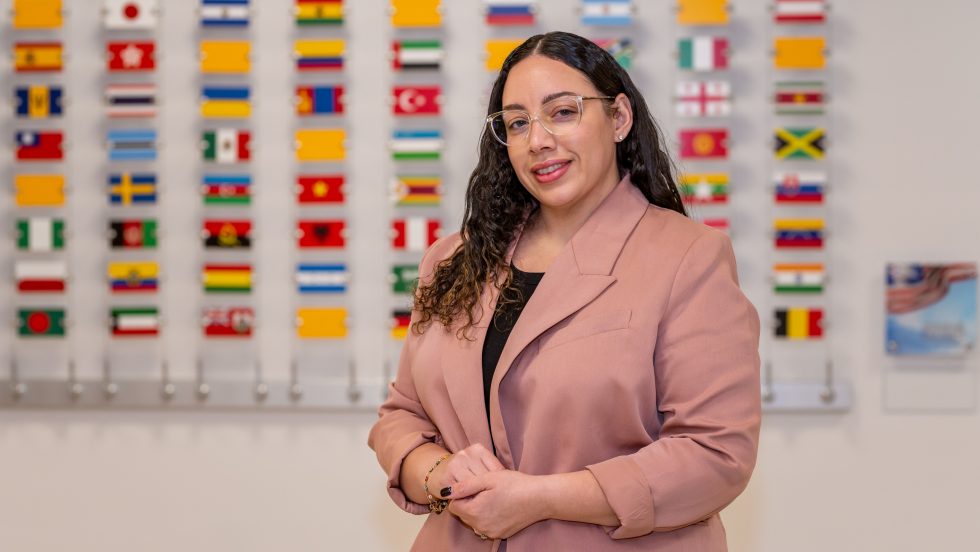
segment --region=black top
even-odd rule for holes
[[[496,367],[506,342],[520,314],[543,277],[544,273],[523,272],[510,264],[514,283],[520,291],[521,295],[518,302],[499,305],[495,310],[492,322],[488,328],[482,352],[482,363],[485,405],[489,424],[490,396],[491,384]]]

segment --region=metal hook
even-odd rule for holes
[[[772,369],[771,362],[767,361],[764,366],[762,392],[762,401],[766,403],[771,403],[775,398],[772,381]]]
[[[204,379],[204,372],[203,361],[198,357],[196,364],[197,378],[198,384],[196,392],[197,396],[200,401],[204,401],[209,397],[211,390],[209,384]]]
[[[355,403],[359,401],[362,394],[360,390],[357,386],[357,374],[355,361],[351,358],[349,361],[349,384],[347,394],[350,402]]]
[[[118,394],[119,386],[112,380],[111,363],[108,357],[105,357],[103,363],[103,369],[104,383],[103,390],[106,400],[111,400]]]
[[[12,397],[14,401],[18,401],[27,394],[28,388],[26,383],[20,381],[19,376],[19,372],[16,360],[12,358],[10,362],[10,377],[11,381],[10,388]]]
[[[820,391],[820,398],[824,403],[829,404],[833,403],[836,398],[836,391],[834,387],[833,374],[833,365],[831,360],[827,360],[825,367],[825,376],[826,376],[824,388]]]
[[[294,358],[290,364],[290,378],[291,382],[289,391],[290,397],[294,402],[298,402],[303,397],[303,390],[298,380],[298,363]]]
[[[176,390],[176,386],[170,381],[169,376],[168,362],[164,358],[161,362],[162,383],[161,392],[163,400],[169,402],[175,397]]]
[[[79,382],[77,380],[74,360],[68,360],[68,387],[69,395],[72,401],[77,401],[81,396],[84,390],[84,386]]]
[[[268,386],[263,379],[261,364],[257,359],[255,364],[256,368],[256,382],[254,388],[255,401],[259,402],[263,402],[268,398],[269,390]]]

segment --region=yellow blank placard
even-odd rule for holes
[[[296,131],[295,137],[296,145],[296,161],[341,161],[345,159],[346,153],[344,144],[346,137],[345,129],[306,129]]]
[[[777,37],[774,43],[774,65],[775,69],[798,70],[817,70],[825,68],[825,39],[821,37]]]
[[[200,42],[200,69],[202,73],[238,74],[250,72],[250,52],[251,44],[247,41],[218,41],[210,40]]]
[[[678,0],[677,23],[683,25],[725,25],[729,23],[728,0]]]
[[[14,0],[13,7],[12,27],[18,30],[41,29],[60,29],[63,23],[62,8],[62,0]]]
[[[441,0],[391,0],[391,24],[395,27],[437,27],[441,25]]]
[[[54,207],[64,205],[65,200],[64,189],[64,175],[16,175],[14,179],[15,189],[15,202],[18,207]]]
[[[347,327],[346,320],[348,311],[344,308],[299,308],[296,312],[297,336],[304,339],[330,339],[343,338],[347,336]]]
[[[517,46],[525,41],[522,39],[492,39],[486,41],[486,68],[490,71],[499,71],[507,57]]]

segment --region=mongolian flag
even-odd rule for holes
[[[343,5],[343,0],[296,0],[295,13],[295,18],[296,24],[300,26],[313,25],[338,25],[343,24],[344,20]]]
[[[682,197],[685,202],[697,204],[724,204],[728,202],[728,184],[729,178],[727,173],[686,173],[680,177],[680,190]]]
[[[103,23],[105,28],[109,30],[151,30],[156,27],[159,19],[159,5],[158,0],[103,0]]]
[[[394,161],[438,161],[441,157],[441,153],[444,147],[444,142],[441,131],[437,129],[430,130],[394,130],[389,146]]]
[[[342,161],[346,158],[345,144],[346,140],[346,131],[342,129],[303,129],[295,131],[295,156],[297,161],[304,162],[319,162]]]
[[[417,286],[419,275],[418,266],[414,264],[406,264],[402,265],[396,265],[392,267],[390,278],[392,288],[391,291],[396,294],[413,294]]]
[[[825,132],[823,128],[817,127],[785,127],[776,129],[774,139],[774,153],[776,158],[780,160],[791,160],[795,159],[806,160],[819,160],[824,158],[825,152],[824,144]]]
[[[825,280],[825,272],[823,263],[793,264],[786,263],[773,265],[773,275],[774,293],[822,293]]]
[[[202,27],[248,27],[250,15],[249,6],[249,0],[201,0],[200,15],[200,22]]]
[[[107,266],[107,274],[110,291],[114,293],[152,293],[158,291],[159,279],[159,268],[157,263],[153,261],[123,261],[118,262],[109,262]]]
[[[107,117],[112,118],[147,118],[157,116],[156,99],[157,89],[155,84],[149,84],[110,84],[106,88]]]
[[[17,310],[18,322],[18,336],[23,337],[43,337],[47,336],[62,337],[66,335],[65,310],[61,308],[23,308]]]
[[[727,25],[729,21],[729,11],[728,0],[678,0],[677,8],[677,23],[681,25],[693,25],[704,26]]]
[[[254,319],[254,310],[249,307],[211,307],[203,309],[201,322],[203,334],[206,338],[219,337],[232,337],[249,338],[253,335]]]
[[[159,335],[159,315],[157,307],[121,307],[110,309],[110,323],[111,335],[115,337],[150,337]]]
[[[252,269],[250,264],[204,264],[202,272],[202,281],[204,293],[250,293],[252,286]]]
[[[679,54],[678,65],[680,69],[695,71],[711,71],[727,69],[729,60],[729,44],[728,39],[724,37],[699,36],[697,37],[680,39],[678,43]]]
[[[823,310],[819,308],[793,307],[789,308],[777,308],[774,313],[775,317],[774,337],[792,340],[799,340],[818,339],[823,337],[822,323],[823,319]]]
[[[704,117],[727,116],[731,114],[732,107],[731,94],[731,87],[729,81],[681,81],[677,83],[676,94],[676,114],[681,117]]]
[[[156,184],[156,175],[152,173],[124,173],[110,174],[108,178],[108,200],[111,205],[129,206],[134,205],[148,205],[155,204],[157,199]]]
[[[685,159],[725,159],[728,155],[728,130],[724,128],[714,129],[689,129],[680,131],[680,158]]]
[[[823,237],[824,223],[823,219],[776,219],[774,223],[775,237],[775,248],[823,248]]]
[[[582,25],[605,26],[624,26],[631,25],[633,21],[634,6],[632,0],[582,0],[581,21]]]
[[[107,70],[111,72],[134,71],[151,71],[155,69],[155,43],[151,41],[111,41],[106,44],[107,52]]]
[[[427,115],[438,116],[441,112],[440,107],[442,103],[441,86],[437,85],[429,86],[393,86],[392,91],[393,114],[397,116]]]
[[[16,72],[57,72],[62,70],[63,64],[63,47],[61,42],[53,41],[51,42],[15,42],[14,47],[15,60],[14,67]]]
[[[442,197],[441,192],[441,178],[436,176],[404,175],[394,176],[392,184],[391,198],[395,205],[400,207],[423,206],[440,206]]]
[[[15,87],[15,112],[18,117],[36,119],[46,119],[63,115],[62,102],[63,90],[61,86],[53,85],[31,85]]]
[[[20,174],[14,176],[15,204],[19,207],[59,207],[65,205],[65,181],[64,176],[59,174],[39,175],[34,174],[30,175]]]
[[[294,56],[296,60],[296,67],[298,71],[338,71],[344,68],[345,41],[341,39],[304,39],[294,41]]]
[[[155,161],[157,156],[156,145],[156,129],[109,129],[107,137],[110,161]]]
[[[245,74],[249,72],[251,67],[250,53],[252,44],[246,40],[203,40],[200,44],[200,72],[206,74]]]
[[[64,233],[64,220],[48,217],[31,217],[26,219],[20,219],[16,220],[17,238],[17,249],[22,251],[39,252],[48,252],[63,249],[65,240]]]
[[[442,42],[436,39],[424,40],[410,40],[406,39],[393,41],[391,54],[392,66],[394,70],[416,69],[427,69],[438,70],[444,57]]]
[[[392,220],[392,249],[400,250],[423,252],[439,238],[441,227],[439,220],[421,217],[410,217]]]
[[[296,312],[296,326],[297,336],[302,339],[320,339],[343,338],[347,336],[347,310],[343,308],[299,308]]]
[[[16,30],[30,30],[61,29],[63,22],[62,0],[14,0],[12,14],[12,28]]]
[[[203,160],[224,164],[229,164],[250,160],[250,143],[251,133],[247,131],[224,128],[226,129],[207,130],[202,133]]]
[[[794,81],[776,82],[774,95],[775,111],[777,115],[819,115],[824,113],[825,94],[823,81],[808,81],[804,82]]]
[[[784,70],[819,70],[825,68],[825,52],[826,38],[817,36],[807,37],[778,37],[774,39],[774,56],[773,61],[775,69]]]
[[[391,4],[390,13],[392,26],[397,28],[402,27],[438,27],[442,24],[441,9],[441,0],[390,0]]]
[[[239,205],[249,205],[251,201],[251,175],[204,175],[201,190],[204,204],[210,206]]]
[[[205,220],[202,225],[201,235],[206,248],[249,248],[251,244],[251,236],[252,226],[249,220]]]
[[[15,135],[16,152],[15,156],[18,161],[59,161],[63,159],[63,143],[64,139],[63,132],[59,131],[17,131]]]
[[[485,49],[486,69],[489,71],[499,71],[507,57],[517,46],[524,42],[524,39],[490,39],[485,42]]]
[[[630,69],[633,63],[633,59],[635,52],[632,40],[629,37],[620,39],[596,39],[592,41],[605,50],[625,69]]]
[[[332,86],[297,86],[295,100],[296,114],[300,116],[325,115],[335,115],[344,113],[344,88],[341,84]]]
[[[535,3],[529,0],[486,0],[486,8],[485,12],[487,25],[507,26],[514,25],[534,25],[537,9]]]
[[[251,114],[250,91],[248,86],[206,86],[202,88],[201,103],[201,116],[205,118],[248,118]]]
[[[297,291],[301,293],[343,293],[347,291],[347,285],[349,281],[349,273],[345,264],[339,263],[328,264],[312,263],[301,263],[297,265],[296,276]]]
[[[157,222],[153,219],[127,219],[125,220],[113,220],[109,222],[110,247],[116,249],[120,248],[133,249],[157,248]]]
[[[403,309],[396,309],[392,311],[391,326],[391,336],[395,339],[405,339],[410,328],[411,310]]]
[[[343,248],[346,244],[346,223],[342,220],[298,220],[296,234],[298,247],[302,249],[309,248]]]
[[[777,172],[774,176],[775,190],[774,194],[775,204],[802,204],[815,205],[822,204],[824,200],[824,189],[826,181],[826,175],[822,172]]]
[[[782,24],[818,24],[825,23],[827,12],[827,4],[826,0],[775,0],[774,19],[775,23]]]
[[[342,204],[346,198],[344,189],[345,179],[340,173],[333,175],[298,175],[295,189],[297,202],[301,204]]]
[[[65,291],[68,274],[67,263],[63,260],[15,260],[14,271],[18,291],[24,293],[59,293]]]

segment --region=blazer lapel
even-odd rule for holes
[[[553,261],[519,317],[504,347],[495,370],[490,392],[490,416],[493,439],[500,457],[505,466],[516,468],[510,449],[500,408],[499,393],[500,384],[516,359],[538,336],[591,302],[617,280],[612,271],[630,233],[645,213],[649,203],[639,190],[632,185],[627,175],[595,210]]]

